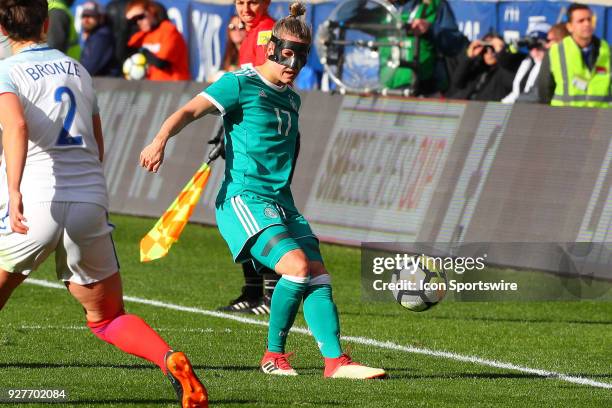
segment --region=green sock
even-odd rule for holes
[[[332,294],[331,285],[329,283],[309,286],[304,295],[304,317],[318,345],[323,356],[327,358],[338,358],[342,353],[339,337],[340,330],[337,309],[332,299]]]
[[[308,278],[300,278],[283,276],[277,283],[272,296],[269,325],[268,342],[268,351],[275,352],[284,352],[287,333],[293,324],[301,302],[302,298],[307,287]]]

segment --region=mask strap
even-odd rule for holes
[[[268,56],[268,59],[274,62],[279,62],[279,56],[281,51],[282,53],[282,48],[279,53],[280,41],[276,36],[272,35],[269,41],[275,44],[274,54]]]

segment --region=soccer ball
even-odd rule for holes
[[[129,80],[141,80],[145,78],[147,71],[147,61],[145,56],[141,53],[136,53],[131,56],[125,60],[122,70],[125,78]]]
[[[446,293],[447,281],[446,275],[444,271],[436,272],[427,269],[422,260],[427,258],[419,257],[415,266],[414,260],[404,269],[396,271],[392,274],[391,282],[395,284],[402,282],[406,288],[398,289],[394,289],[392,292],[395,299],[404,307],[412,311],[419,312],[427,310],[439,303],[444,297]]]

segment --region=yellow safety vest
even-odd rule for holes
[[[587,67],[583,60],[581,49],[569,35],[560,43],[552,46],[549,52],[551,69],[556,85],[551,103],[552,106],[562,106],[608,108],[612,106],[612,100],[610,68],[610,46],[603,38],[600,45],[598,58],[592,70]]]
[[[48,9],[51,10],[56,9],[64,11],[68,15],[70,19],[69,46],[67,51],[67,55],[78,61],[80,58],[81,52],[81,48],[79,44],[79,38],[75,28],[73,15],[70,10],[64,2],[60,0],[49,0],[48,5]]]

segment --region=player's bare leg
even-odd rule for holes
[[[10,273],[6,271],[0,269],[0,309],[1,311],[7,301],[10,297],[13,291],[25,280],[27,276],[22,274],[14,273]]]
[[[208,399],[206,390],[195,374],[187,357],[181,352],[174,352],[160,336],[141,318],[124,312],[122,287],[120,273],[116,273],[108,278],[90,285],[80,285],[70,282],[65,283],[69,291],[84,307],[89,327],[98,338],[115,346],[125,352],[148,360],[158,365],[171,381],[184,408],[208,407]]]
[[[80,285],[70,282],[65,283],[69,291],[82,305],[86,313],[87,321],[94,323],[114,318],[123,312],[123,294],[120,274],[116,273],[111,276],[101,281],[88,285]]]
[[[300,249],[296,249],[290,251],[283,255],[275,267],[275,271],[280,275],[304,278],[309,276],[309,264],[305,253]]]

